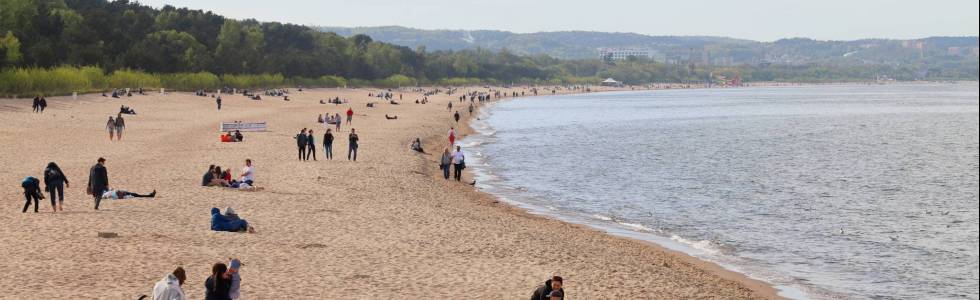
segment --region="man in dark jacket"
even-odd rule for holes
[[[316,145],[315,140],[312,129],[311,128],[308,132],[307,139],[307,147],[306,160],[309,160],[309,157],[312,155],[314,161],[316,161]]]
[[[305,153],[307,146],[307,142],[308,140],[306,134],[306,128],[304,128],[295,138],[297,141],[298,152],[298,156],[299,160],[305,160]]]
[[[554,276],[553,278],[546,281],[543,286],[537,288],[532,295],[531,300],[554,300],[553,298],[563,299],[564,294],[562,286],[562,277],[558,276]]]
[[[104,165],[105,159],[101,157],[98,160],[97,164],[91,167],[89,177],[88,190],[94,198],[95,204],[95,209],[98,210],[104,192],[108,190],[109,185],[108,180],[107,171]]]

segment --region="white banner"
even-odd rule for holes
[[[245,131],[267,131],[267,122],[221,122],[220,129],[221,132],[236,131],[234,130]]]

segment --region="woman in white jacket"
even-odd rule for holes
[[[183,267],[179,267],[170,274],[167,274],[165,277],[155,284],[153,291],[153,300],[185,300],[186,298],[181,288],[186,279],[186,275]]]

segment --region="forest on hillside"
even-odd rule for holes
[[[458,85],[491,83],[498,84],[596,84],[601,78],[612,77],[630,84],[658,82],[682,82],[711,80],[713,76],[741,77],[743,81],[792,81],[797,82],[871,80],[881,75],[904,80],[931,79],[955,79],[978,80],[977,63],[936,67],[913,65],[877,64],[860,65],[829,63],[797,65],[771,65],[761,64],[723,67],[689,64],[666,64],[640,58],[621,61],[607,61],[596,59],[560,59],[545,55],[518,55],[506,49],[473,49],[429,51],[423,46],[411,48],[378,41],[363,33],[347,37],[300,25],[230,19],[210,12],[169,6],[155,8],[130,1],[82,0],[0,0],[0,95],[35,93],[66,93],[72,91],[93,91],[122,86],[163,87],[187,90],[227,86],[246,87],[266,87],[290,85],[323,86],[363,85],[400,86],[423,84]]]

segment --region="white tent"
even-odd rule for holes
[[[606,86],[621,86],[622,84],[621,82],[617,81],[612,78],[608,78],[601,82],[601,85]]]

